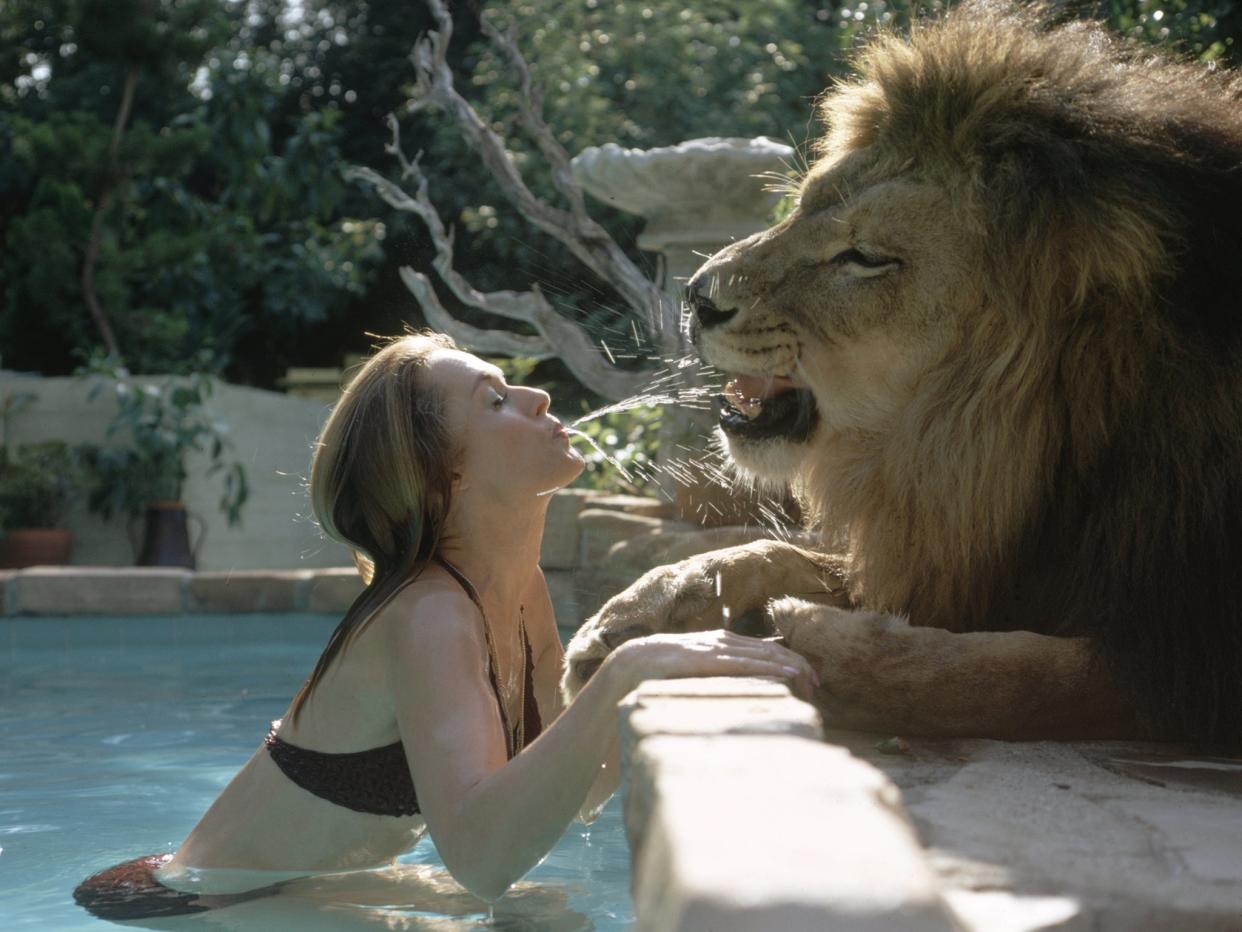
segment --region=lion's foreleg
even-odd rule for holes
[[[810,659],[823,684],[814,696],[829,725],[903,735],[989,737],[1013,740],[1142,737],[1136,716],[1111,678],[1095,663],[1088,639],[1054,637],[1025,632],[954,633],[942,629],[911,626],[901,618],[785,599],[772,604],[771,617],[792,648]]]

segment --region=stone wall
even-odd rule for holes
[[[222,492],[217,477],[205,477],[206,459],[201,455],[190,456],[184,498],[191,512],[205,523],[205,534],[198,549],[198,566],[204,570],[301,569],[347,565],[351,562],[346,549],[322,536],[311,518],[304,487],[313,443],[329,409],[328,403],[221,383],[207,404],[208,413],[228,425],[235,455],[246,467],[251,492],[239,526],[230,528],[216,505]],[[51,378],[0,370],[0,397],[10,393],[32,393],[36,399],[9,419],[7,443],[14,445],[55,439],[71,443],[105,444],[106,429],[116,411],[114,399],[105,391],[92,400],[89,396],[96,379]],[[135,552],[129,522],[119,517],[106,522],[79,503],[72,511],[68,522],[75,535],[73,565],[124,566],[133,564]]]

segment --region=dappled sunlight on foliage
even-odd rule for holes
[[[652,491],[647,480],[657,460],[658,436],[662,420],[661,409],[653,406],[610,413],[583,424],[577,429],[591,438],[598,447],[582,443],[575,444],[586,460],[586,468],[573,486],[623,494],[644,494]]]

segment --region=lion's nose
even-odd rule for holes
[[[720,325],[726,322],[735,314],[736,310],[722,310],[702,291],[701,282],[696,279],[689,283],[686,290],[686,299],[700,327],[707,329]]]

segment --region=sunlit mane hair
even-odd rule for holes
[[[951,352],[921,377],[916,397],[888,436],[873,438],[847,462],[826,451],[804,475],[813,510],[830,526],[849,528],[860,595],[866,604],[960,631],[1010,626],[1092,638],[1104,663],[1132,690],[1136,707],[1171,733],[1238,742],[1242,726],[1242,385],[1242,305],[1235,276],[1242,257],[1242,78],[1121,39],[1095,23],[1069,20],[1052,5],[971,0],[913,28],[910,38],[881,34],[860,50],[856,78],[841,83],[820,102],[829,130],[817,153],[856,189],[908,174],[944,188],[954,208],[945,221],[972,232],[979,246],[969,268],[982,293],[981,306],[955,306],[959,337]]]
[[[336,627],[309,678],[294,698],[292,709],[295,721],[314,688],[335,659],[384,604],[432,559],[440,545],[451,500],[452,477],[458,451],[445,423],[442,396],[426,383],[427,359],[436,349],[456,349],[450,338],[428,331],[393,338],[365,363],[351,381],[321,431],[312,458],[310,493],[312,510],[324,533],[350,547],[366,586]]]

